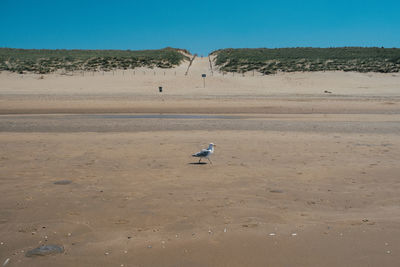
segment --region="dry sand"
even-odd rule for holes
[[[336,72],[280,74],[268,77],[246,72],[245,77],[211,73],[207,58],[196,59],[186,77],[186,65],[170,70],[141,70],[102,74],[46,75],[41,80],[39,75],[0,73],[0,265],[9,257],[8,266],[398,266],[400,261],[400,185],[399,181],[400,137],[400,74],[365,74]],[[32,258],[24,257],[25,252],[42,244],[60,244],[66,249],[63,254]],[[196,165],[190,155],[209,143],[217,143],[213,164]],[[207,73],[206,88],[202,88],[201,73]],[[53,182],[70,179],[71,184],[61,185]],[[160,85],[164,87],[162,95],[157,91]]]

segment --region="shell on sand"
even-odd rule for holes
[[[31,250],[27,251],[25,255],[27,257],[40,256],[44,256],[53,254],[62,253],[64,252],[64,248],[62,246],[54,245],[43,245],[41,246]]]

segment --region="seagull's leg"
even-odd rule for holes
[[[198,164],[199,163],[201,162],[201,157],[200,156]]]
[[[211,164],[212,166],[212,161],[208,158],[207,157],[208,160]]]

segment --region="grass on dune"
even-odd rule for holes
[[[266,48],[250,49],[223,49],[215,51],[211,54],[216,55],[215,64],[220,67],[221,71],[230,72],[243,72],[255,70],[265,74],[272,74],[280,71],[284,72],[307,71],[337,71],[373,72],[390,73],[400,71],[400,49],[396,48],[383,48],[371,47],[367,48],[359,47],[342,47],[338,48],[284,48],[270,49]]]
[[[98,70],[108,71],[114,69],[133,69],[137,67],[151,67],[170,68],[180,64],[183,61],[189,58],[182,53],[191,54],[186,50],[171,48],[167,48],[156,50],[139,50],[135,51],[127,50],[61,50],[39,49],[24,49],[0,48],[0,70],[4,70],[21,73],[25,72],[44,73],[54,72],[60,70],[68,71],[85,70],[93,71]]]

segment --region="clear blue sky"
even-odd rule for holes
[[[381,1],[361,0],[348,0],[258,1],[182,1],[178,0],[162,1],[157,0],[139,1],[96,1],[74,0],[54,1],[42,0],[35,1],[19,0],[0,0],[0,47],[24,48],[109,49],[154,49],[169,46],[189,49],[191,52],[206,55],[215,49],[233,47],[289,47],[306,46],[319,47],[342,46],[369,46],[400,47],[400,0]]]

